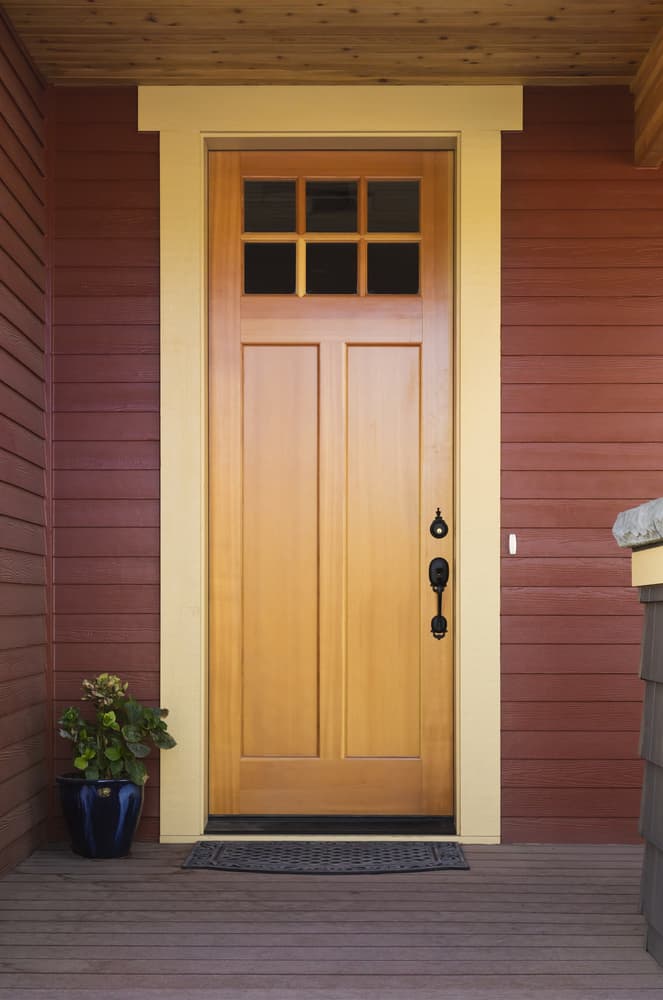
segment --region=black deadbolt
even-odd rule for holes
[[[436,511],[436,516],[430,526],[430,532],[433,537],[441,539],[447,535],[448,531],[448,526],[443,518],[439,506]]]

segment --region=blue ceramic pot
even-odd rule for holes
[[[69,774],[57,777],[63,813],[67,824],[74,852],[88,858],[115,858],[127,855],[142,812],[144,788],[126,779],[106,779],[90,780]]]

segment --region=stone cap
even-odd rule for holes
[[[620,547],[638,548],[644,546],[663,544],[663,498],[659,498],[622,512],[617,517],[612,530],[615,539]]]

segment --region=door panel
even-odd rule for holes
[[[453,531],[451,337],[451,154],[426,152],[211,153],[210,158],[210,811],[215,814],[451,814],[453,810],[453,760],[452,585],[446,590],[444,611],[452,633],[438,643],[429,632],[436,601],[428,582],[428,563],[435,555],[451,559]],[[347,267],[341,280],[357,294],[307,294],[307,288],[334,289],[336,273],[325,269],[328,255],[308,251],[309,244],[355,244],[343,259],[357,262],[356,283]],[[262,206],[251,203],[251,224],[243,231],[242,179],[259,182],[260,197],[270,198],[269,179],[280,181],[274,208],[263,215],[278,221],[279,233],[256,232]],[[281,287],[292,294],[245,294],[245,245],[269,247],[248,260],[271,260],[279,273],[248,275],[246,289]],[[433,539],[427,529],[439,505],[452,529],[446,540]],[[395,206],[395,232],[384,231],[401,178],[409,200],[406,212]],[[408,260],[407,295],[394,292],[400,279],[390,260]],[[341,204],[343,220],[356,218],[356,232],[339,234],[333,206]],[[421,231],[405,233],[405,219],[417,218],[415,192],[419,191]],[[307,212],[321,232],[306,232]],[[417,245],[417,252],[401,254],[397,245]],[[370,219],[380,216],[379,232],[369,232]],[[396,250],[372,255],[376,243]],[[308,183],[327,179],[343,181],[342,185]],[[307,276],[307,262],[315,260],[316,274]],[[385,260],[383,274],[369,271]],[[371,285],[386,291],[368,295]]]
[[[316,347],[246,346],[243,351],[243,659],[242,686],[243,756],[318,756],[318,426],[318,353]]]
[[[418,347],[377,346],[373,347],[349,346],[348,351],[347,490],[348,521],[347,544],[347,756],[352,757],[418,757],[420,752],[419,546],[420,470],[420,368]]]

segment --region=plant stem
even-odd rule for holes
[[[97,742],[98,750],[97,750],[100,767],[99,774],[100,778],[106,778],[107,776],[105,772],[105,755],[106,743],[102,717],[102,712],[98,712],[97,715]],[[104,765],[100,765],[103,759]]]

